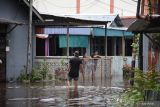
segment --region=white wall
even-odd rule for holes
[[[34,5],[40,13],[45,13],[57,15],[68,14],[76,14],[76,0],[34,0]],[[80,4],[81,5],[80,12],[82,14],[110,14],[110,0],[79,0],[81,1]],[[114,0],[114,7],[115,12],[113,13],[117,14],[117,13],[121,16],[135,16],[136,14],[136,10],[137,2],[135,2],[131,0]]]

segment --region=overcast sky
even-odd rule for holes
[[[40,13],[44,13],[56,15],[72,14],[76,14],[76,0],[34,0],[34,5],[36,8]],[[79,0],[81,1],[80,4],[81,5],[80,12],[82,14],[110,14],[110,0]],[[135,16],[136,14],[136,12],[137,2],[134,2],[134,0],[114,0],[114,14],[119,14],[121,16]]]

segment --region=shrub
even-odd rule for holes
[[[137,69],[134,70],[135,76],[133,79],[134,79],[134,83],[133,87],[132,87],[125,91],[126,92],[122,94],[120,98],[121,99],[120,103],[124,106],[131,106],[131,107],[139,102],[144,101],[145,99],[146,94],[147,90],[149,93],[150,91],[155,92],[160,92],[160,84],[159,82],[160,78],[160,74],[159,72],[151,71],[146,72],[148,73],[143,73],[141,70]],[[159,97],[157,96],[156,96],[157,98]]]
[[[46,80],[48,76],[49,81],[50,80],[54,78],[53,77],[52,74],[48,74],[48,70],[49,72],[48,67],[46,63],[45,61],[44,64],[43,62],[41,66],[34,67],[31,72],[32,73],[27,73],[26,70],[25,66],[21,73],[19,79],[21,82],[27,81],[32,82],[41,81],[42,80]]]

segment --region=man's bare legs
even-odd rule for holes
[[[67,80],[67,84],[68,88],[69,88],[71,84],[69,83],[72,81]]]
[[[76,91],[78,87],[78,81],[76,80],[74,80],[74,87]]]
[[[78,85],[78,81],[76,80],[74,80],[74,87],[77,91]],[[71,84],[71,81],[68,80],[67,83],[68,88],[70,88]]]

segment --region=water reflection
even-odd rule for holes
[[[69,106],[78,107],[80,105],[77,105],[77,101],[72,99],[80,98],[79,97],[78,89],[76,88],[73,89],[69,88],[67,90],[68,95],[68,99],[67,104]]]
[[[6,84],[2,84],[1,82],[0,89],[0,107],[5,107],[6,103],[5,105],[6,93]]]

